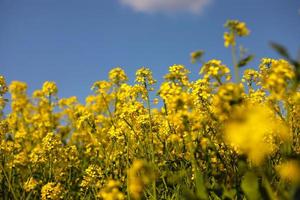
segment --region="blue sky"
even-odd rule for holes
[[[26,81],[29,85],[29,91],[40,88],[45,80],[55,81],[59,88],[59,97],[65,97],[76,95],[82,100],[85,96],[91,93],[90,88],[94,81],[106,78],[110,69],[117,66],[122,66],[133,81],[134,79],[134,71],[141,66],[146,66],[152,69],[156,78],[160,80],[167,71],[169,66],[175,64],[184,64],[191,70],[193,78],[197,78],[200,66],[190,64],[189,53],[195,50],[203,48],[206,52],[205,59],[218,58],[230,67],[231,57],[229,49],[224,48],[223,41],[224,24],[227,19],[238,19],[246,22],[251,30],[251,36],[240,41],[249,51],[256,54],[256,59],[251,66],[256,67],[258,60],[263,57],[278,57],[268,46],[269,41],[275,41],[287,46],[289,50],[295,57],[300,46],[300,0],[154,0],[0,0],[0,74],[4,75],[8,81],[17,80]]]

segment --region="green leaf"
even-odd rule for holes
[[[295,69],[296,77],[297,84],[299,84],[300,80],[300,58],[297,59],[299,60],[296,60],[292,59],[287,50],[285,47],[277,43],[273,42],[270,43],[270,44],[273,49],[284,58],[290,62],[290,63],[294,65]]]
[[[261,199],[260,193],[259,190],[259,185],[257,176],[252,172],[247,172],[243,178],[242,181],[241,185],[242,189],[245,194],[247,198],[247,199],[252,200],[256,200]]]
[[[273,49],[280,55],[284,58],[290,61],[291,59],[291,58],[286,48],[283,46],[277,43],[273,42],[270,43],[270,44]]]
[[[208,199],[208,197],[205,185],[204,183],[204,179],[202,174],[197,168],[196,171],[195,176],[196,188],[196,192],[197,196],[201,199]]]
[[[266,179],[268,178],[263,177],[262,184],[263,188],[265,189],[267,194],[269,198],[269,199],[276,200],[278,199],[276,195],[273,191],[271,186],[268,180]]]
[[[298,84],[300,81],[300,60],[299,62],[297,61],[293,61],[292,64],[294,65],[295,69],[296,76]]]
[[[202,56],[203,58],[204,52],[203,50],[197,50],[199,51],[192,52],[191,55],[191,62],[194,63],[195,63],[199,60],[201,60]]]
[[[234,199],[236,195],[236,191],[234,189],[230,190],[227,190],[225,186],[224,189],[224,194],[222,195],[223,199]]]
[[[242,59],[238,62],[238,67],[240,68],[246,66],[249,62],[253,60],[254,56],[255,55],[250,55]]]
[[[180,199],[187,200],[199,200],[199,199],[196,195],[192,190],[187,188],[188,187],[183,187],[182,189],[182,193]]]
[[[218,195],[213,192],[210,192],[210,195],[213,200],[222,200]]]

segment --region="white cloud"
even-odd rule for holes
[[[141,12],[153,13],[154,12],[171,12],[184,11],[188,11],[197,14],[202,12],[204,7],[208,5],[212,0],[120,0],[123,4],[131,7],[135,10]]]

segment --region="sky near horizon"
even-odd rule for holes
[[[224,48],[223,41],[224,24],[227,19],[238,19],[246,22],[251,32],[250,36],[239,40],[250,52],[256,55],[255,60],[250,66],[255,68],[262,57],[278,57],[268,46],[270,41],[275,41],[286,46],[295,58],[300,47],[300,0],[162,0],[0,0],[0,73],[6,77],[7,81],[18,80],[28,83],[30,92],[41,87],[44,81],[48,80],[57,82],[60,97],[78,96],[82,102],[85,96],[91,93],[90,88],[95,81],[105,79],[110,69],[117,66],[123,67],[132,81],[134,80],[134,71],[142,66],[146,66],[152,69],[156,79],[162,80],[163,75],[167,73],[169,66],[175,64],[184,64],[191,72],[192,78],[197,78],[200,65],[190,64],[189,52],[199,49],[205,50],[205,61],[216,57],[231,67],[231,57],[229,49]]]

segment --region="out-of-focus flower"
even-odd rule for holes
[[[299,161],[295,160],[291,160],[284,162],[276,167],[277,171],[282,179],[295,183],[300,183],[300,165]]]
[[[278,137],[282,141],[286,141],[290,139],[290,135],[288,130],[284,123],[274,115],[274,112],[269,108],[265,106],[259,105],[252,105],[247,108],[240,108],[243,110],[240,114],[240,117],[225,124],[225,140],[234,147],[236,147],[241,153],[245,153],[252,162],[257,165],[261,164],[266,157],[276,150],[275,147],[276,147],[275,142]]]

